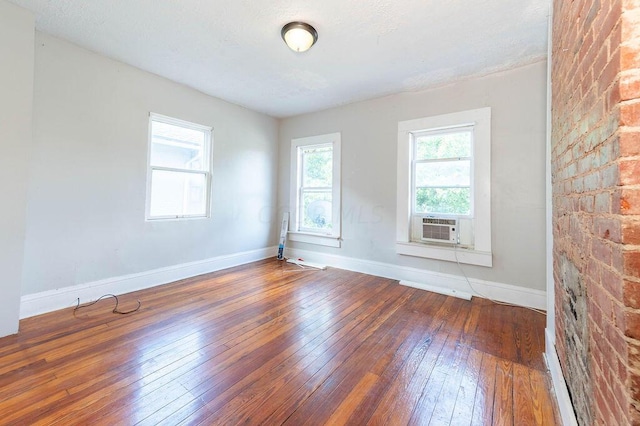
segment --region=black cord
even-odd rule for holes
[[[118,309],[119,301],[117,296],[113,294],[105,294],[96,300],[82,305],[80,305],[80,298],[77,298],[77,305],[74,309],[74,313],[79,309],[91,306],[95,304],[102,299],[107,297],[111,297],[115,298],[116,303],[114,308],[111,312],[124,315],[135,312],[139,310],[141,306],[140,300],[137,300],[138,305],[135,309],[128,311],[119,311]]]

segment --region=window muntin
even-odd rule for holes
[[[469,217],[473,216],[473,178],[472,163],[473,141],[473,126],[465,126],[449,129],[417,132],[412,134],[412,215],[421,215],[421,214]]]
[[[333,146],[329,144],[316,145],[298,147],[300,169],[298,206],[300,231],[313,232],[325,231],[330,234],[333,225],[333,219],[332,215],[333,209],[332,201],[333,185]]]
[[[149,178],[147,213],[147,219],[171,219],[209,216],[209,191],[211,175],[210,166],[211,138],[212,128],[156,114],[151,114],[150,121]]]

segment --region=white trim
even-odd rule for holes
[[[297,232],[291,232],[291,231],[287,233],[289,240],[294,241],[325,246],[339,248],[341,247],[341,242],[339,238],[331,236],[325,235],[312,234]]]
[[[422,283],[416,283],[411,281],[401,280],[400,279],[399,284],[402,285],[407,286],[419,289],[437,293],[455,297],[460,298],[466,300],[471,300],[473,295],[469,294],[471,293],[458,291],[454,289],[446,289],[442,287],[430,285]]]
[[[295,264],[296,265],[304,268],[307,267],[321,270],[325,270],[327,265],[323,265],[314,263],[307,262],[302,260],[294,259],[287,259],[287,263]]]
[[[564,426],[577,426],[578,424],[570,397],[555,348],[555,339],[549,329],[545,329],[545,348],[544,358],[551,376],[553,388],[560,413],[561,421]]]
[[[548,25],[547,85],[546,122],[546,174],[545,178],[546,218],[546,267],[547,313],[545,335],[545,349],[544,358],[551,377],[553,390],[559,410],[562,424],[566,426],[574,426],[578,425],[574,410],[555,346],[556,337],[555,330],[555,286],[553,274],[553,245],[552,204],[553,200],[551,164],[552,104],[552,93],[553,89],[551,80],[552,72],[552,59],[553,7],[549,6]]]
[[[416,243],[396,242],[396,252],[400,254],[419,257],[425,257],[454,262],[458,261],[461,263],[470,264],[488,267],[492,267],[492,253],[451,247],[444,247],[425,244]]]
[[[228,268],[275,256],[277,252],[277,246],[220,256],[213,258],[166,267],[134,274],[125,275],[33,294],[21,296],[20,319],[74,306],[78,298],[83,302],[94,300],[105,294],[121,294],[149,288],[187,278]]]
[[[546,209],[545,213],[546,221],[545,231],[546,239],[546,251],[545,255],[546,271],[547,307],[548,306],[546,322],[546,326],[555,342],[555,294],[553,268],[553,214],[552,210],[553,200],[552,168],[551,164],[552,116],[552,92],[553,90],[551,82],[552,70],[552,50],[553,14],[553,7],[549,5],[548,28],[548,45],[547,68],[547,81],[546,94],[547,98],[546,107],[546,146],[545,161],[546,165],[545,176],[545,189]]]
[[[439,287],[444,289],[470,293],[474,296],[481,297],[486,297],[502,302],[545,310],[546,306],[546,292],[513,285],[470,278],[472,290],[464,277],[421,269],[368,260],[354,258],[294,248],[289,250],[290,257],[298,257],[312,262],[325,264],[332,267],[398,280],[404,280]]]
[[[341,235],[341,132],[292,139],[291,146],[290,197],[290,206],[291,214],[289,224],[290,232],[300,233],[300,220],[301,214],[299,211],[299,178],[300,180],[299,148],[314,145],[323,145],[332,146],[332,228],[330,234],[326,234],[326,231],[321,230],[317,235],[320,237],[330,237],[334,239],[339,239]],[[323,240],[316,240],[320,242],[309,242],[313,244],[328,245],[336,248],[336,246],[323,243]],[[309,235],[306,231],[301,233]]]
[[[475,251],[491,254],[491,107],[485,107],[476,109],[398,122],[397,154],[397,181],[396,248],[402,248],[401,244],[410,242],[410,229],[412,196],[411,181],[412,160],[411,147],[412,133],[428,130],[444,129],[469,125],[474,125],[473,142],[473,157],[472,166],[473,180],[474,234],[474,242],[473,246]],[[440,259],[448,254],[437,254],[444,250],[438,246],[433,246],[428,248],[416,246],[410,255],[422,257]],[[459,262],[490,266],[489,262],[473,263],[474,257],[469,257]],[[399,251],[398,254],[408,254]]]
[[[212,187],[213,163],[213,127],[203,125],[172,117],[150,112],[148,123],[147,164],[147,189],[145,201],[145,221],[157,221],[211,218],[211,213],[212,197],[211,193]],[[205,194],[206,198],[205,213],[196,215],[186,215],[152,216],[150,211],[151,207],[152,175],[154,170],[158,170],[171,171],[181,173],[186,173],[201,174],[205,176]],[[151,166],[151,154],[153,142],[153,121],[203,132],[204,136],[204,151],[203,156],[204,164],[202,170],[181,169],[155,166]]]

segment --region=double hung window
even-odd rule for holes
[[[413,180],[412,191],[412,200],[413,214],[465,217],[471,217],[473,212],[473,179],[472,170],[473,126],[462,127],[443,130],[416,132],[412,134],[413,146],[412,176]]]
[[[156,114],[150,114],[148,183],[147,198],[147,219],[170,219],[204,217],[209,216],[209,198],[211,178],[211,150],[212,128]]]
[[[339,247],[340,227],[340,143],[341,137],[339,132],[325,135],[293,139],[291,155],[291,221],[289,238],[290,240]]]
[[[487,266],[492,266],[491,241],[491,108],[482,108],[471,110],[398,122],[397,205],[396,250],[399,254]]]

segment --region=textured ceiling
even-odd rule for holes
[[[398,92],[428,88],[453,80],[511,68],[540,60],[546,57],[548,0],[173,0],[9,0],[20,6],[35,12],[37,29],[72,42],[80,46],[184,84],[216,97],[277,117],[286,117]],[[318,43],[305,53],[297,54],[289,50],[280,37],[280,28],[291,20],[303,20],[314,26],[319,34]]]

